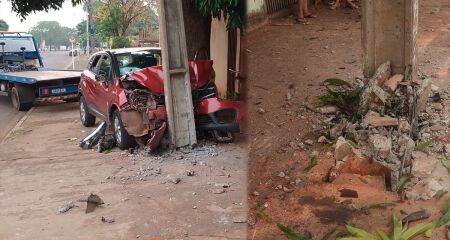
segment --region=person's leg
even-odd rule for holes
[[[352,1],[354,0],[348,0],[346,1],[349,6],[353,9],[358,9],[358,6]]]
[[[303,0],[303,16],[306,18],[315,18],[316,16],[312,14],[309,10],[308,5],[308,0]]]
[[[308,1],[306,0],[298,0],[298,9],[297,20],[302,19],[304,19],[304,2]]]
[[[335,9],[339,7],[340,5],[340,0],[335,0],[335,2],[330,5],[330,9],[334,10]]]

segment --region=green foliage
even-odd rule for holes
[[[22,19],[26,19],[27,16],[31,13],[38,11],[43,11],[47,12],[50,10],[57,10],[61,8],[63,3],[67,0],[38,0],[40,1],[34,0],[10,0],[10,1],[12,5],[12,10],[18,14]],[[83,2],[85,0],[71,0],[73,6],[77,5]]]
[[[443,165],[448,171],[450,174],[450,161],[445,154],[444,154],[442,158],[441,157],[441,161]]]
[[[408,175],[404,175],[400,177],[396,190],[396,192],[400,192],[403,188],[405,184],[411,180],[411,176]]]
[[[438,228],[446,224],[450,221],[450,199],[448,199],[446,209],[444,215],[438,220],[436,224],[436,228]]]
[[[434,196],[434,198],[439,199],[441,198],[449,192],[447,191],[442,189],[437,192],[436,193]]]
[[[318,164],[317,159],[317,157],[313,156],[312,158],[311,156],[310,163],[306,168],[305,168],[303,172],[306,173],[310,172],[312,169],[313,168]]]
[[[397,205],[394,203],[381,203],[377,204],[374,204],[366,205],[361,208],[361,210],[366,210],[378,208],[376,209],[385,209],[390,207],[394,207]]]
[[[113,42],[111,47],[112,49],[123,48],[130,47],[131,43],[131,41],[126,37],[125,37],[118,36],[113,38]]]
[[[30,29],[30,33],[34,36],[38,43],[41,44],[44,39],[47,46],[52,46],[68,45],[70,44],[69,39],[72,36],[76,36],[76,30],[66,27],[61,26],[58,21],[41,21],[34,26]]]
[[[426,149],[428,147],[433,143],[433,140],[429,140],[424,142],[419,143],[415,146],[415,150],[418,151],[422,151]]]
[[[397,218],[394,213],[392,219],[393,228],[391,233],[389,236],[385,233],[377,229],[377,234],[372,234],[367,232],[363,230],[350,225],[345,226],[352,236],[339,238],[339,240],[359,240],[357,239],[364,240],[410,240],[417,236],[424,234],[425,236],[429,237],[431,236],[435,226],[433,222],[425,223],[421,223],[414,226],[415,227],[408,228],[408,225],[403,226],[402,220]]]
[[[348,113],[352,113],[356,112],[357,108],[358,108],[359,104],[360,95],[362,90],[360,87],[354,87],[349,83],[340,79],[333,78],[329,79],[325,79],[324,83],[326,87],[326,94],[318,97],[319,101],[324,105],[334,105],[344,111]]]
[[[4,20],[0,19],[0,31],[8,31],[9,29],[9,25]]]
[[[223,16],[227,22],[227,29],[234,29],[239,28],[241,29],[245,27],[246,1],[238,0],[195,0],[195,4],[201,13],[206,16],[208,15],[213,17],[219,19]]]
[[[285,226],[281,224],[277,224],[277,226],[280,230],[286,234],[289,240],[308,240],[310,239],[305,236],[303,236],[299,234],[292,229]]]

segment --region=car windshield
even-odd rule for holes
[[[130,52],[124,53],[120,53],[116,54],[116,57],[118,64],[120,75],[124,75],[128,73],[140,70],[149,67],[161,65],[161,54],[160,50],[143,50],[141,51]]]

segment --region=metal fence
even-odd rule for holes
[[[297,4],[297,0],[266,0],[266,6],[268,15],[276,12],[293,4]]]

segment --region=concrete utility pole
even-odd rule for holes
[[[170,139],[173,146],[176,147],[191,146],[197,143],[191,89],[188,60],[187,55],[186,40],[182,4],[182,0],[160,0],[159,5],[160,41],[162,52],[164,75],[165,100],[168,118]]]
[[[406,80],[412,81],[416,76],[416,39],[418,27],[418,0],[364,0],[362,3],[362,31],[363,61],[363,68],[365,77],[371,77],[379,66],[388,60],[392,62],[392,70],[394,74],[404,74]]]

